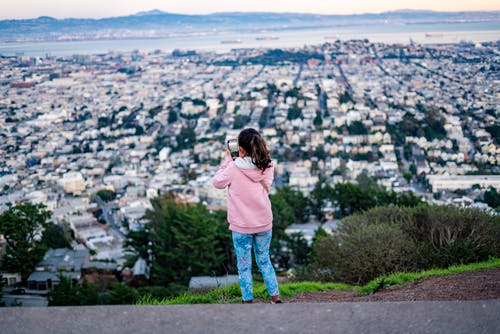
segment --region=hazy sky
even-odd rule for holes
[[[112,0],[0,0],[0,19],[33,18],[40,16],[50,16],[58,18],[77,17],[85,17],[92,18],[127,15],[142,11],[156,9],[175,13],[202,14],[225,11],[259,11],[282,12],[300,12],[330,14],[375,13],[392,10],[403,9],[426,9],[442,11],[491,10],[500,10],[500,0],[494,0],[389,0],[250,0]]]

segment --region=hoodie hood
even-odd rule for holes
[[[253,181],[258,182],[262,181],[265,177],[265,173],[264,173],[259,169],[257,167],[252,161],[251,157],[239,157],[234,160],[235,164],[240,170],[240,171]]]

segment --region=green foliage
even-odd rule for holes
[[[275,194],[271,196],[271,198],[282,197],[291,208],[292,206],[295,219],[294,223],[295,222],[300,223],[304,223],[308,222],[309,214],[309,201],[299,190],[295,190],[288,186],[282,186],[284,187],[277,188]]]
[[[108,127],[110,125],[110,121],[108,117],[103,116],[98,118],[98,127],[99,129],[104,127]]]
[[[134,250],[136,254],[144,259],[147,259],[149,255],[148,252],[148,245],[150,238],[149,234],[145,231],[129,231],[126,238],[124,242],[124,247],[130,247]],[[128,267],[132,267],[135,262],[137,258],[135,257],[131,261],[133,265]]]
[[[354,121],[347,127],[350,135],[363,135],[368,134],[368,131],[364,125],[361,121]]]
[[[122,283],[115,283],[107,293],[103,294],[100,298],[100,304],[111,305],[135,304],[140,297],[139,292],[135,289],[128,286]]]
[[[311,250],[307,242],[301,233],[294,233],[287,237],[287,248],[291,250],[292,255],[291,264],[293,266],[301,265],[305,265],[308,263],[309,257]]]
[[[313,120],[313,122],[314,126],[318,128],[322,126],[323,122],[323,121],[320,111],[319,113],[317,110],[316,115]]]
[[[484,196],[484,202],[494,209],[499,209],[500,207],[500,192],[498,192],[496,188],[492,187],[489,188],[489,189],[485,191]]]
[[[108,202],[113,200],[116,198],[116,194],[114,191],[107,189],[102,189],[97,192],[97,196],[99,196],[103,201]]]
[[[225,274],[229,271],[234,270],[233,255],[233,250],[226,224],[222,214],[209,212],[206,207],[200,204],[194,205],[176,204],[173,198],[169,195],[150,200],[154,209],[146,212],[145,217],[148,221],[147,226],[149,230],[149,239],[152,244],[152,259],[151,278],[155,285],[168,286],[173,283],[186,286],[191,276],[218,274]]]
[[[177,122],[178,118],[177,112],[173,110],[169,110],[168,115],[168,116],[167,120],[168,124],[172,124],[176,122]]]
[[[50,218],[52,212],[44,210],[45,206],[42,204],[22,204],[12,207],[5,211],[0,216],[0,234],[3,234],[7,244],[7,249],[4,261],[4,267],[11,270],[20,272],[24,282],[33,270],[35,266],[43,257],[47,248],[43,243],[40,237],[43,229],[49,225],[48,219]]]
[[[443,267],[455,264],[476,262],[484,260],[491,256],[500,256],[500,220],[500,216],[492,216],[478,209],[433,205],[435,206],[417,207],[410,211],[411,223],[405,227],[408,234],[420,245],[415,262],[419,264],[420,268]]]
[[[81,285],[72,283],[70,279],[60,275],[59,278],[61,282],[48,292],[48,306],[71,306],[94,305],[108,305],[129,304],[133,304],[139,299],[140,295],[138,291],[121,283],[115,283],[108,292],[102,293],[97,285],[88,283],[85,279]]]
[[[196,142],[196,134],[194,130],[194,128],[188,127],[182,127],[180,133],[176,136],[177,145],[176,149],[179,150],[192,148]]]
[[[138,300],[137,305],[165,305],[188,304],[216,304],[241,303],[241,293],[238,285],[233,285],[222,288],[217,288],[204,293],[188,292],[177,297],[169,299],[167,298],[157,298],[150,296],[145,296]],[[308,282],[295,282],[293,283],[286,283],[280,284],[280,296],[290,298],[295,296],[300,293],[332,290],[345,291],[351,288],[348,284],[334,283]],[[254,286],[254,297],[257,299],[269,299],[267,290],[264,284],[257,282]]]
[[[441,139],[446,137],[446,131],[444,128],[444,118],[440,115],[440,111],[434,108],[427,110],[422,106],[420,109],[426,114],[424,119],[422,121],[418,121],[413,114],[407,112],[403,117],[402,121],[394,125],[389,125],[387,129],[397,145],[405,145],[405,136],[424,137],[431,142],[434,139]]]
[[[43,232],[42,237],[42,243],[48,248],[56,249],[59,248],[72,248],[66,233],[63,227],[53,224],[49,223]]]
[[[299,63],[305,63],[312,58],[320,60],[324,60],[324,56],[320,53],[313,52],[309,51],[291,51],[279,49],[273,49],[267,51],[261,55],[256,56],[245,59],[244,63],[258,64],[267,65],[276,65],[284,63],[282,62]]]
[[[376,224],[361,226],[352,226],[359,222],[348,222],[345,228],[351,231],[347,234],[322,240],[317,243],[315,251],[318,255],[316,260],[319,267],[331,269],[335,280],[356,283],[363,283],[379,275],[395,271],[403,271],[412,268],[411,254],[415,251],[415,247],[411,240],[396,226],[387,224]],[[345,219],[352,220],[359,216],[354,215]]]
[[[288,109],[287,115],[287,119],[290,120],[294,120],[299,118],[303,118],[302,111],[298,106],[294,105]]]
[[[48,301],[48,306],[67,306],[80,305],[80,301],[77,294],[78,290],[78,286],[73,286],[70,279],[63,276],[59,275],[60,283],[54,286],[52,290],[50,290],[47,297]]]
[[[233,128],[234,129],[241,129],[247,125],[250,120],[250,117],[246,115],[236,115],[234,119]]]
[[[314,188],[310,194],[310,199],[311,197],[310,204],[312,213],[321,221],[325,221],[324,216],[323,209],[327,201],[333,200],[335,192],[333,188],[328,184],[324,182],[320,181],[316,183]]]
[[[161,286],[146,286],[138,288],[138,291],[141,297],[139,298],[143,298],[149,296],[158,299],[172,298],[186,292],[187,288],[181,285],[171,284],[168,288]]]
[[[317,216],[320,221],[324,219],[323,209],[328,202],[336,205],[339,217],[345,217],[351,214],[369,209],[378,206],[390,205],[411,206],[423,205],[423,201],[412,193],[407,193],[398,194],[392,191],[388,192],[382,189],[370,178],[363,174],[359,174],[358,179],[359,185],[348,183],[338,183],[333,187],[327,184],[322,181],[318,181],[311,193],[311,204],[312,212]]]
[[[310,270],[312,274],[319,271],[327,272],[334,280],[355,283],[365,283],[380,275],[386,275],[392,272],[412,270],[420,270],[436,267],[445,267],[456,264],[484,261],[492,256],[498,257],[500,253],[500,217],[491,216],[479,210],[444,206],[421,206],[414,207],[379,207],[347,217],[342,221],[336,234],[319,240],[314,246],[315,261]]]
[[[343,91],[345,92],[339,95],[339,103],[341,104],[345,104],[349,102],[350,102],[354,103],[354,99],[353,99],[351,94],[347,91]]]
[[[485,130],[489,132],[493,139],[493,141],[495,144],[496,145],[500,145],[500,125],[493,125],[485,127]]]

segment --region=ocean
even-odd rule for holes
[[[95,54],[113,51],[121,51],[126,52],[135,50],[146,51],[160,50],[168,52],[175,49],[209,51],[223,53],[235,48],[281,48],[302,47],[306,45],[317,45],[336,40],[367,39],[372,42],[409,44],[411,39],[414,43],[425,44],[435,44],[458,43],[464,41],[477,43],[496,41],[500,40],[500,22],[463,22],[465,23],[435,24],[406,24],[396,25],[392,24],[347,26],[336,26],[331,28],[311,29],[291,29],[275,31],[263,31],[256,33],[207,33],[194,36],[148,39],[126,39],[79,41],[25,42],[0,43],[0,55],[9,56],[15,55],[38,56],[52,55],[57,56]]]

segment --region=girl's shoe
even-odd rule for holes
[[[275,301],[271,301],[270,303],[273,304],[282,304],[282,301],[279,299]]]

